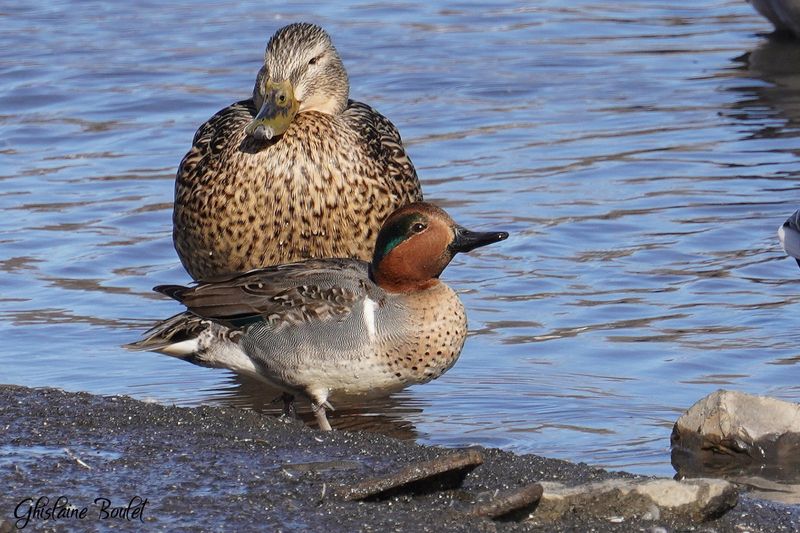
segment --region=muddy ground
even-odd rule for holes
[[[23,528],[38,531],[146,530],[161,531],[323,531],[327,533],[362,531],[665,531],[775,532],[800,530],[800,509],[741,496],[738,505],[720,518],[704,523],[635,519],[585,519],[578,512],[553,525],[532,521],[496,521],[464,515],[463,510],[497,491],[545,480],[575,484],[611,478],[635,478],[631,474],[605,472],[582,464],[480,448],[486,462],[467,475],[461,488],[411,496],[401,495],[379,501],[351,502],[335,497],[336,488],[369,477],[393,472],[412,461],[434,458],[453,452],[369,433],[338,431],[324,433],[296,421],[287,422],[245,410],[230,408],[179,408],[138,401],[125,397],[105,397],[47,389],[0,385],[0,532]],[[54,504],[60,496],[66,497],[73,508]]]

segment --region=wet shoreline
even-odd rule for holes
[[[79,509],[88,509],[84,517],[45,518],[41,512],[24,529],[50,530],[107,528],[165,530],[230,529],[355,531],[364,529],[410,531],[558,531],[579,530],[626,531],[662,527],[670,531],[701,527],[716,531],[795,531],[800,519],[800,508],[752,499],[742,492],[738,505],[722,517],[702,524],[661,519],[593,520],[576,513],[556,523],[495,521],[458,512],[485,495],[548,480],[571,485],[612,479],[635,480],[643,477],[596,469],[586,465],[478,447],[484,462],[467,476],[460,488],[369,502],[345,501],[335,497],[335,488],[394,471],[414,461],[430,460],[454,452],[450,449],[420,445],[370,433],[339,431],[323,433],[298,422],[286,422],[243,409],[214,407],[183,408],[143,402],[120,396],[111,397],[7,385],[0,386],[0,460],[4,490],[0,500],[0,531],[15,531],[15,511],[25,499],[31,500],[17,510],[19,516],[39,498],[48,497],[50,509],[61,495]],[[98,515],[102,499],[110,500],[105,519]],[[119,509],[113,517],[109,508]]]

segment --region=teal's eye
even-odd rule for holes
[[[418,222],[413,225],[411,229],[415,233],[419,233],[426,229],[427,226],[423,223]]]

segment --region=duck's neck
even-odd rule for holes
[[[314,111],[329,115],[340,115],[347,107],[348,101],[347,92],[343,95],[339,94],[335,95],[319,94],[315,94],[302,102],[299,108],[299,113]]]
[[[391,270],[383,268],[376,268],[371,263],[370,268],[370,277],[381,288],[390,293],[399,293],[406,294],[425,291],[434,287],[442,283],[438,278],[417,279],[411,279],[406,276],[399,275],[394,275]]]

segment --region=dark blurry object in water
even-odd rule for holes
[[[757,46],[733,60],[739,64],[744,77],[762,81],[766,83],[746,83],[736,88],[742,95],[733,106],[736,111],[737,120],[746,121],[760,127],[747,133],[752,139],[783,139],[796,137],[796,127],[800,126],[800,71],[797,67],[800,62],[800,40],[768,38],[759,41]],[[786,119],[786,124],[776,125],[776,119]]]
[[[800,0],[748,0],[749,3],[762,15],[772,22],[777,32],[784,33],[792,33],[795,37],[800,36]]]
[[[795,258],[800,267],[800,210],[793,213],[783,224],[778,230],[778,234],[781,244],[787,255]]]

